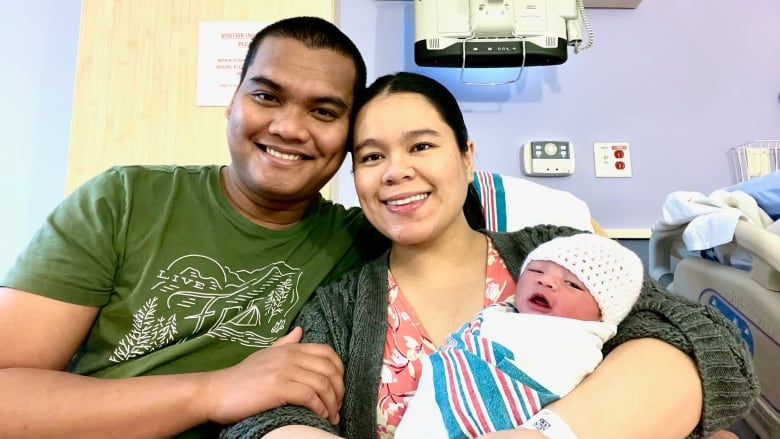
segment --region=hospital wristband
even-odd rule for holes
[[[543,409],[526,421],[521,428],[531,429],[539,431],[545,436],[551,439],[577,439],[576,435],[566,422],[555,413],[547,409]]]

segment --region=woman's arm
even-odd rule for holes
[[[263,439],[287,439],[291,438],[302,439],[327,439],[340,438],[340,437],[313,427],[296,425],[292,425],[290,426],[285,426],[275,430],[263,436]]]
[[[635,339],[622,344],[613,350],[603,361],[596,370],[569,394],[547,407],[562,417],[577,434],[578,439],[624,439],[684,438],[696,427],[702,412],[702,394],[701,383],[694,362],[684,353],[672,346],[656,339]]]
[[[604,345],[605,360],[579,388],[555,403],[555,407],[572,404],[563,418],[568,421],[568,411],[577,411],[583,419],[600,420],[601,413],[622,419],[602,428],[614,428],[617,437],[635,437],[648,431],[644,424],[628,425],[641,418],[660,422],[652,430],[663,432],[655,437],[668,437],[673,428],[687,428],[689,404],[696,406],[696,422],[690,437],[704,437],[729,426],[750,409],[758,395],[758,382],[753,370],[752,359],[735,326],[716,310],[664,290],[656,285],[646,281],[639,299],[629,315],[620,325],[617,334]],[[513,275],[517,276],[522,258],[535,246],[556,236],[572,234],[572,230],[564,227],[538,226],[507,234],[490,234]],[[578,392],[600,392],[589,387],[604,387],[604,394],[592,401]],[[609,393],[627,387],[634,393],[628,396],[618,393],[613,396]],[[641,411],[629,404],[629,396],[641,406]],[[692,366],[695,380],[689,381]],[[611,400],[608,406],[596,406],[595,402],[606,404]],[[656,409],[649,415],[649,403]],[[687,391],[679,397],[678,389]],[[674,420],[667,427],[667,418]],[[698,390],[690,390],[695,383]],[[618,430],[629,425],[629,430]],[[579,429],[580,422],[573,418]],[[648,344],[646,352],[641,349]],[[618,388],[611,391],[610,385]]]
[[[620,325],[616,336],[605,344],[605,353],[631,340],[642,338],[652,338],[665,342],[689,357],[698,374],[701,390],[701,410],[698,423],[690,437],[707,437],[716,431],[726,428],[749,411],[759,394],[758,381],[753,369],[752,358],[736,327],[715,309],[666,291],[649,282],[645,282],[643,292],[631,313]],[[662,371],[678,373],[678,363],[670,365],[658,363]],[[664,386],[663,381],[657,381],[655,385]]]
[[[547,406],[567,422],[579,439],[657,439],[661,438],[678,439],[686,437],[695,427],[701,414],[702,400],[700,381],[693,361],[686,355],[670,345],[655,339],[636,339],[622,344],[610,353],[594,372],[563,398]],[[539,432],[519,429],[492,433],[483,437],[494,439],[547,438]]]
[[[620,325],[616,336],[605,344],[605,359],[592,374],[568,395],[549,407],[566,420],[581,439],[596,438],[657,438],[708,437],[716,431],[727,427],[749,410],[758,394],[758,387],[749,352],[733,325],[716,310],[664,291],[647,282],[642,295],[630,314]]]

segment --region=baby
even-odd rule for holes
[[[529,420],[546,405],[569,392],[602,361],[602,344],[616,333],[617,326],[627,315],[640,294],[643,278],[642,262],[635,253],[610,238],[584,233],[554,239],[539,246],[528,255],[523,264],[514,295],[514,303],[498,303],[484,308],[471,323],[466,323],[435,352],[423,359],[423,368],[418,389],[396,431],[396,438],[474,438],[490,432],[517,428]]]

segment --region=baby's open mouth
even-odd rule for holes
[[[550,305],[548,301],[543,295],[539,294],[535,294],[530,298],[529,302],[539,307],[544,308],[550,308]]]

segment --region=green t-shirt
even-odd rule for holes
[[[268,345],[287,332],[295,315],[317,286],[362,263],[369,256],[359,253],[352,243],[367,223],[358,208],[348,209],[320,198],[312,203],[301,222],[283,231],[268,230],[246,219],[232,208],[220,187],[219,166],[197,167],[129,167],[114,167],[95,177],[70,195],[51,214],[0,284],[72,303],[102,307],[82,349],[75,355],[69,368],[75,373],[99,377],[124,377],[212,370],[234,365],[253,352]]]

